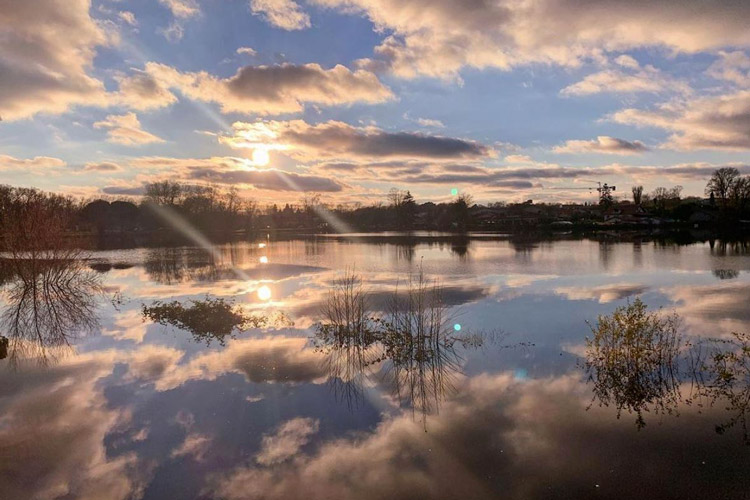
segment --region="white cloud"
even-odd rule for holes
[[[265,21],[274,26],[288,31],[305,29],[311,26],[309,15],[302,11],[299,5],[292,0],[250,0],[250,7],[253,14],[261,16]]]
[[[389,35],[376,49],[375,60],[362,61],[370,67],[386,68],[403,77],[427,76],[454,77],[462,67],[484,68],[489,67],[506,68],[529,63],[544,63],[575,66],[586,60],[602,61],[607,53],[645,47],[662,47],[675,52],[695,53],[731,46],[750,46],[750,33],[747,29],[750,6],[747,2],[707,2],[700,0],[629,1],[607,0],[583,2],[576,0],[538,0],[534,1],[500,0],[476,1],[469,4],[452,0],[310,0],[316,4],[349,13],[363,13],[374,23],[375,29]]]
[[[639,67],[638,65],[632,66],[628,60],[624,60],[626,64],[622,65],[623,59],[617,63],[629,70],[625,71],[618,69],[607,69],[588,75],[582,80],[563,89],[560,93],[565,96],[579,96],[603,93],[638,93],[642,92],[657,93],[667,91],[673,92],[690,93],[690,88],[685,83],[674,80],[652,66]],[[637,71],[629,71],[633,69]]]
[[[66,162],[58,158],[43,156],[37,156],[33,158],[25,159],[21,159],[8,155],[0,155],[0,171],[36,169],[52,169],[66,166]]]
[[[181,40],[184,36],[184,28],[182,24],[176,20],[169,24],[166,28],[158,28],[157,32],[166,38],[170,42],[175,43]]]
[[[122,115],[108,115],[105,120],[93,123],[95,128],[102,128],[107,130],[108,141],[111,142],[125,145],[134,146],[158,142],[164,142],[164,140],[142,129],[140,121],[135,113],[130,112]]]
[[[750,91],[740,91],[730,94],[696,98],[680,102],[671,102],[662,105],[653,110],[644,110],[631,108],[618,111],[611,116],[612,120],[619,123],[645,127],[661,128],[673,133],[663,147],[681,150],[710,149],[733,150],[743,150],[750,149]]]
[[[714,78],[730,82],[745,88],[750,87],[750,57],[746,53],[741,51],[725,52],[719,52],[719,59],[714,62],[707,70],[708,75]]]
[[[268,466],[281,463],[294,457],[304,445],[308,443],[310,436],[318,431],[319,423],[318,419],[306,418],[295,418],[284,423],[278,428],[274,434],[265,435],[262,440],[262,446],[261,450],[256,457],[256,460],[259,464]]]
[[[182,19],[193,17],[200,14],[200,9],[196,1],[197,0],[159,0],[159,3],[168,8],[172,13],[174,17]]]
[[[616,64],[627,68],[636,69],[640,66],[637,60],[626,54],[624,54],[619,56],[614,60]]]
[[[250,47],[241,47],[236,50],[237,55],[238,54],[242,54],[250,56],[254,56],[257,55],[257,51],[254,49]]]
[[[4,121],[28,118],[40,112],[58,114],[64,112],[76,105],[89,105],[94,106],[106,104],[106,93],[103,83],[89,74],[97,48],[115,42],[114,34],[108,32],[89,15],[90,2],[86,0],[71,0],[63,2],[55,0],[39,0],[32,2],[21,2],[13,0],[0,0],[0,116]]]
[[[443,122],[439,120],[433,119],[421,118],[417,118],[416,120],[418,124],[427,127],[440,128],[444,128],[445,126]]]
[[[138,27],[138,22],[133,13],[129,11],[121,11],[116,14],[120,19],[129,25],[133,27]]]

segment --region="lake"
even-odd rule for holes
[[[559,237],[547,239],[391,233],[240,242],[215,246],[92,251],[82,261],[36,266],[6,264],[3,275],[3,334],[8,340],[0,370],[0,498],[173,499],[323,499],[750,498],[750,449],[745,418],[750,402],[750,344],[742,333],[750,333],[750,243],[711,240],[680,244],[664,240]],[[598,318],[640,302],[665,331],[647,341],[607,337]]]

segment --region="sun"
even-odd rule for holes
[[[263,148],[254,148],[252,155],[252,160],[255,165],[260,166],[265,166],[269,164],[270,160],[270,156],[268,150]]]
[[[269,287],[264,285],[259,288],[258,287],[257,294],[259,299],[265,301],[267,301],[271,299],[272,295],[272,293]]]

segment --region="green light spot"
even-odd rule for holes
[[[458,195],[458,189],[454,188],[452,189],[451,190],[451,195],[455,196]]]

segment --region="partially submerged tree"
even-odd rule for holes
[[[681,399],[678,372],[678,358],[680,351],[679,319],[675,314],[667,315],[660,312],[648,312],[645,304],[638,298],[626,306],[619,307],[609,316],[599,316],[596,325],[591,326],[592,336],[586,339],[586,356],[585,369],[594,387],[594,399],[604,406],[615,406],[618,418],[623,410],[636,415],[636,423],[639,428],[645,426],[644,412],[665,413],[675,413]]]

